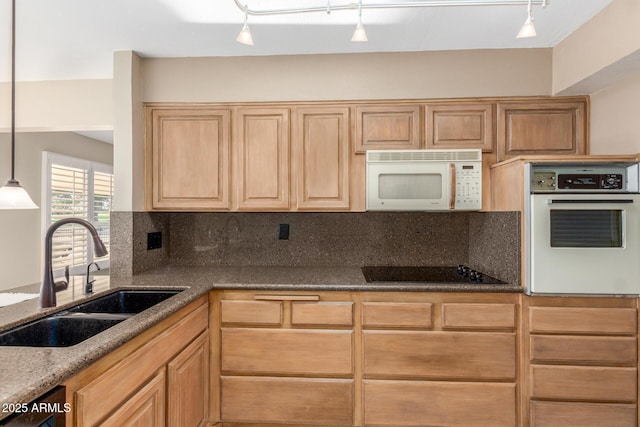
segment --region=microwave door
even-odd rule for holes
[[[451,197],[451,180],[449,163],[400,163],[391,165],[367,164],[367,210],[416,210],[420,211],[431,210],[449,210]]]
[[[640,294],[640,198],[639,194],[581,194],[549,195],[536,194],[531,196],[530,293],[598,294],[609,295]]]

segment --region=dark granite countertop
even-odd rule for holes
[[[62,348],[0,347],[0,406],[5,403],[27,403],[59,384],[147,329],[213,289],[279,290],[288,291],[304,290],[315,291],[366,291],[427,292],[470,292],[515,293],[523,292],[518,285],[387,283],[366,283],[359,267],[191,267],[167,266],[137,275],[124,277],[96,276],[94,296],[118,288],[173,288],[185,290],[175,296],[75,346]],[[58,293],[58,307],[51,309],[39,309],[37,298],[0,308],[0,330],[58,311],[87,298],[82,293],[83,277],[74,277],[68,290]],[[11,291],[38,293],[38,284]],[[0,420],[11,414],[0,412]]]

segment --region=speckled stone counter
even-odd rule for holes
[[[269,290],[357,291],[433,292],[470,292],[515,293],[522,292],[521,286],[510,284],[502,285],[466,284],[366,283],[359,267],[213,267],[167,266],[134,276],[118,277],[97,277],[95,295],[87,297],[80,292],[83,277],[74,278],[69,290],[58,293],[58,308],[39,310],[37,298],[9,306],[0,308],[0,329],[4,330],[14,325],[59,311],[82,300],[99,296],[107,291],[119,288],[172,288],[184,290],[175,296],[75,346],[58,348],[0,347],[0,405],[7,403],[27,403],[59,384],[147,329],[174,313],[210,290],[221,289]],[[11,415],[0,411],[0,420]],[[37,292],[37,284],[30,289],[19,290]]]

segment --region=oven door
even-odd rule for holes
[[[598,294],[607,295],[640,294],[640,194],[532,194],[531,199],[531,223],[528,292],[536,294],[556,293],[567,294]]]
[[[452,180],[455,175],[454,164],[445,162],[412,163],[408,162],[400,162],[396,163],[368,163],[366,171],[366,210],[389,210],[394,211],[417,210],[421,211],[432,210],[448,210],[454,208],[455,194],[452,195]]]

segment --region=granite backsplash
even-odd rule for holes
[[[277,265],[310,266],[427,265],[435,266],[465,264],[511,283],[520,283],[520,220],[518,212],[465,212],[447,213],[413,212],[315,213],[286,212],[280,213],[196,213],[112,212],[111,246],[112,262],[111,272],[115,275],[131,275],[167,264],[200,266]],[[163,231],[163,245],[162,249],[146,250],[146,232]],[[287,240],[279,239],[280,224],[289,224],[289,235]]]

